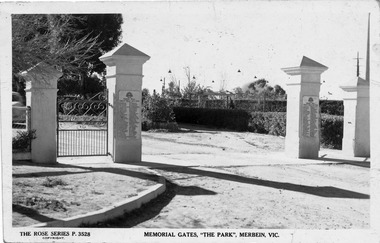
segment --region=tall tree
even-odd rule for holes
[[[100,56],[116,47],[121,41],[121,32],[122,34],[121,26],[123,22],[122,14],[82,14],[80,15],[73,15],[77,21],[75,21],[75,29],[80,30],[82,34],[78,36],[83,38],[86,35],[91,38],[96,38],[98,41],[98,48],[93,48],[89,50],[91,54],[84,61],[81,65],[80,72],[76,73],[70,73],[62,78],[59,82],[65,82],[65,80],[72,79],[79,82],[81,88],[80,92],[84,95],[89,92],[89,82],[91,75],[95,72],[101,74],[105,71],[106,66],[99,59]],[[73,38],[69,32],[66,38]]]
[[[168,97],[173,98],[177,98],[181,97],[181,94],[178,87],[174,81],[170,81],[168,85],[168,87],[165,91],[165,93]]]
[[[73,27],[77,30],[80,30],[80,34],[74,33],[77,36],[73,36],[70,32],[65,36],[66,40],[74,37],[79,38],[83,38],[87,36],[91,38],[96,38],[98,41],[98,48],[93,48],[89,50],[92,55],[88,56],[85,64],[90,74],[93,72],[101,73],[105,70],[105,65],[99,59],[100,56],[116,47],[121,41],[121,37],[122,31],[121,26],[123,23],[123,19],[121,14],[82,14],[78,15],[73,15],[74,19],[76,20]]]
[[[24,14],[12,16],[12,70],[15,75],[36,65],[42,61],[49,64],[63,68],[68,71],[75,71],[80,67],[83,60],[91,57],[90,50],[98,47],[99,43],[96,37],[89,37],[89,35],[83,35],[82,31],[74,28],[75,22],[80,20],[70,15],[44,15],[40,14],[36,15]],[[62,38],[69,33],[72,37],[70,38]]]
[[[263,79],[260,79],[253,82],[248,85],[248,89],[250,90],[250,93],[261,99],[282,99],[286,97],[286,93],[284,89],[279,85],[276,85],[273,87],[269,85],[267,80]]]
[[[43,61],[44,62],[62,69],[64,75],[64,79],[69,79],[77,81],[81,80],[83,81],[90,77],[94,71],[100,73],[104,71],[105,67],[98,58],[104,53],[111,50],[120,43],[122,18],[121,14],[81,15],[76,15],[58,14],[54,15],[38,14],[39,15],[23,14],[12,16],[12,45],[13,59],[12,68],[15,75],[22,71],[26,70]]]

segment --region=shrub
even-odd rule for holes
[[[153,129],[156,130],[160,130],[170,132],[175,132],[179,131],[179,128],[177,123],[175,122],[157,122],[143,121],[142,124],[142,131],[148,131]]]
[[[339,100],[320,100],[320,106],[321,112],[322,114],[326,114],[342,116],[344,115],[344,110],[343,101]]]
[[[172,106],[171,106],[169,102],[165,97],[161,97],[157,95],[153,95],[152,97],[147,97],[143,102],[143,107],[142,111],[143,119],[144,121],[157,122],[173,122],[175,121],[175,117]]]
[[[194,108],[176,107],[173,109],[175,114],[177,122],[179,122],[195,124],[211,126],[219,128],[225,128],[240,131],[246,131],[248,128],[249,114],[245,111],[241,110],[227,109],[220,109],[198,108]]]
[[[286,112],[252,112],[249,124],[248,130],[252,132],[259,133],[275,135],[285,136],[286,132]],[[320,140],[323,147],[338,149],[342,149],[343,127],[343,117],[325,114],[321,114],[321,132],[320,130],[321,138]]]
[[[174,132],[179,130],[175,117],[172,106],[169,100],[165,97],[161,97],[157,95],[147,96],[143,99],[142,117],[143,115],[142,128],[143,131],[147,131],[153,129],[163,129],[170,132]]]
[[[31,144],[31,140],[36,138],[35,132],[37,131],[33,130],[30,130],[32,131],[21,131],[17,132],[17,136],[13,137],[12,142],[12,149],[15,150],[21,150],[25,151],[29,149]]]
[[[343,116],[339,116],[324,114],[322,114],[321,119],[321,144],[325,147],[336,149],[342,149],[343,129]]]
[[[286,132],[286,113],[284,112],[253,112],[252,111],[248,129],[250,132],[261,133],[279,136],[285,136]]]

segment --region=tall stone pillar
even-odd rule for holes
[[[366,59],[366,74],[365,79],[359,78],[359,57],[357,60],[357,80],[355,84],[356,85],[342,86],[341,87],[345,93],[343,98],[344,104],[344,129],[342,149],[345,154],[357,157],[370,157],[370,106],[369,102],[370,76],[370,15],[369,13],[368,18],[367,54]]]
[[[318,158],[320,145],[320,114],[319,103],[320,81],[321,73],[328,69],[327,67],[304,56],[299,67],[291,67],[282,69],[286,74],[293,76],[287,84],[287,120],[286,127],[285,150],[287,156],[294,158],[304,158],[313,159]]]
[[[343,136],[342,149],[345,154],[357,157],[370,157],[370,135],[369,94],[369,82],[359,77],[357,79],[357,85],[345,86],[340,86],[345,92],[343,97],[344,109],[344,123]]]
[[[107,84],[109,101],[110,105],[108,114],[109,132],[108,144],[109,152],[113,158],[114,162],[122,163],[141,162],[142,145],[141,134],[141,108],[142,102],[141,98],[142,92],[143,64],[151,57],[127,44],[123,44],[122,46],[100,57],[100,60],[107,65]]]
[[[22,74],[26,81],[26,105],[31,107],[31,116],[30,123],[31,129],[36,131],[36,139],[31,140],[31,158],[32,162],[41,163],[57,163],[57,127],[56,120],[57,111],[56,113],[57,91],[57,80],[63,74],[54,68],[44,63],[41,63]]]

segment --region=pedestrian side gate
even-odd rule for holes
[[[57,102],[57,157],[83,156],[95,156],[108,155],[108,104],[107,91],[96,94],[96,95],[88,99],[82,99],[75,97],[58,97]]]

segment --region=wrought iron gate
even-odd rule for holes
[[[107,91],[97,94],[89,99],[81,99],[74,97],[68,97],[58,98],[57,103],[57,157],[82,156],[99,156],[108,154],[108,102]]]

